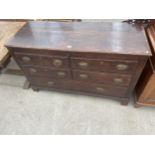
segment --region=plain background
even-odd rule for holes
[[[155,18],[154,0],[143,1],[139,0],[76,0],[36,0],[11,0],[1,0],[0,17],[4,19],[8,18],[21,19],[25,18],[30,19],[43,19],[56,18],[89,19],[128,19],[147,18],[145,19]],[[120,154],[118,155],[124,154],[128,155],[129,154],[150,154],[148,155],[154,154],[154,136],[0,136],[0,152],[2,155],[9,154],[31,155],[40,154],[48,155],[57,154],[77,155],[81,154],[88,155],[86,154],[92,155],[93,154],[97,155],[104,154]]]

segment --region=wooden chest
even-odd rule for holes
[[[143,28],[141,27],[129,25],[125,23],[88,23],[76,22],[70,23],[48,22],[28,22],[16,35],[7,42],[6,46],[23,71],[28,80],[30,81],[32,89],[36,90],[41,89],[53,90],[60,91],[73,92],[99,96],[108,97],[121,101],[122,104],[127,104],[130,97],[147,60],[149,55],[151,55]]]
[[[147,31],[148,38],[152,53],[152,55],[147,63],[141,76],[139,81],[138,82],[136,86],[135,97],[136,101],[135,102],[135,106],[138,107],[143,105],[150,106],[155,106],[155,22],[148,27],[146,31]]]

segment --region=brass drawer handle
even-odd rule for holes
[[[54,59],[53,61],[53,65],[56,67],[58,67],[62,65],[62,60],[58,59]]]
[[[116,68],[121,71],[126,70],[128,67],[128,65],[123,64],[120,64],[116,65]]]
[[[22,59],[24,62],[30,62],[31,60],[31,58],[27,56],[23,56]]]
[[[102,93],[106,90],[104,88],[98,87],[96,89],[98,92]]]
[[[88,79],[88,75],[86,74],[81,74],[78,76],[82,79]]]
[[[33,68],[30,68],[30,72],[33,74],[37,72],[37,70]]]
[[[49,81],[47,84],[49,85],[47,86],[53,86],[54,84],[54,82],[53,81]]]
[[[82,68],[87,68],[88,67],[88,63],[86,62],[79,62],[78,65]]]
[[[115,78],[114,81],[114,83],[119,84],[123,83],[123,79],[121,78]]]
[[[65,77],[66,75],[66,73],[61,71],[56,73],[58,74],[57,75],[60,77]]]

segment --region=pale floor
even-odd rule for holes
[[[23,84],[25,80],[24,76],[19,76],[4,74],[0,74],[0,134],[155,134],[155,108],[147,107],[143,107],[136,109],[133,105],[133,101],[130,101],[129,106],[123,106],[119,104],[119,102],[102,98],[83,96],[81,95],[67,94],[55,92],[43,91],[35,92],[30,89],[26,90],[22,89]]]

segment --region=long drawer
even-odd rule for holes
[[[61,80],[71,79],[71,75],[70,70],[66,69],[60,69],[54,70],[56,69],[45,68],[30,66],[25,66],[23,67],[22,68],[23,72],[29,77],[30,76],[35,76],[33,77],[42,76],[49,77],[53,79],[63,79]]]
[[[67,54],[67,56],[53,55],[52,54],[48,56],[44,55],[32,54],[23,54],[23,53],[21,54],[17,52],[14,52],[14,57],[19,64],[24,66],[31,65],[42,66],[46,67],[59,68],[69,68],[69,58]]]
[[[83,82],[90,82],[95,83],[108,84],[122,86],[128,86],[130,83],[131,79],[131,75],[127,74],[122,74],[110,73],[100,72],[96,72],[80,71],[74,70],[72,71],[73,73],[73,79],[82,81]]]
[[[136,68],[138,63],[136,62],[138,61],[130,60],[118,60],[114,59],[116,60],[102,59],[94,59],[84,58],[80,58],[72,57],[71,60],[71,65],[73,69],[87,70],[96,71],[112,72],[123,73],[132,73],[134,72]]]
[[[126,87],[122,87],[99,84],[94,84],[86,82],[82,82],[73,80],[65,80],[67,81],[61,80],[53,80],[49,78],[45,77],[31,77],[30,79],[31,85],[35,85],[36,86],[52,88],[59,89],[65,89],[79,91],[90,93],[100,94],[103,95],[110,96],[112,95],[118,97],[123,97],[126,93],[127,89]]]

